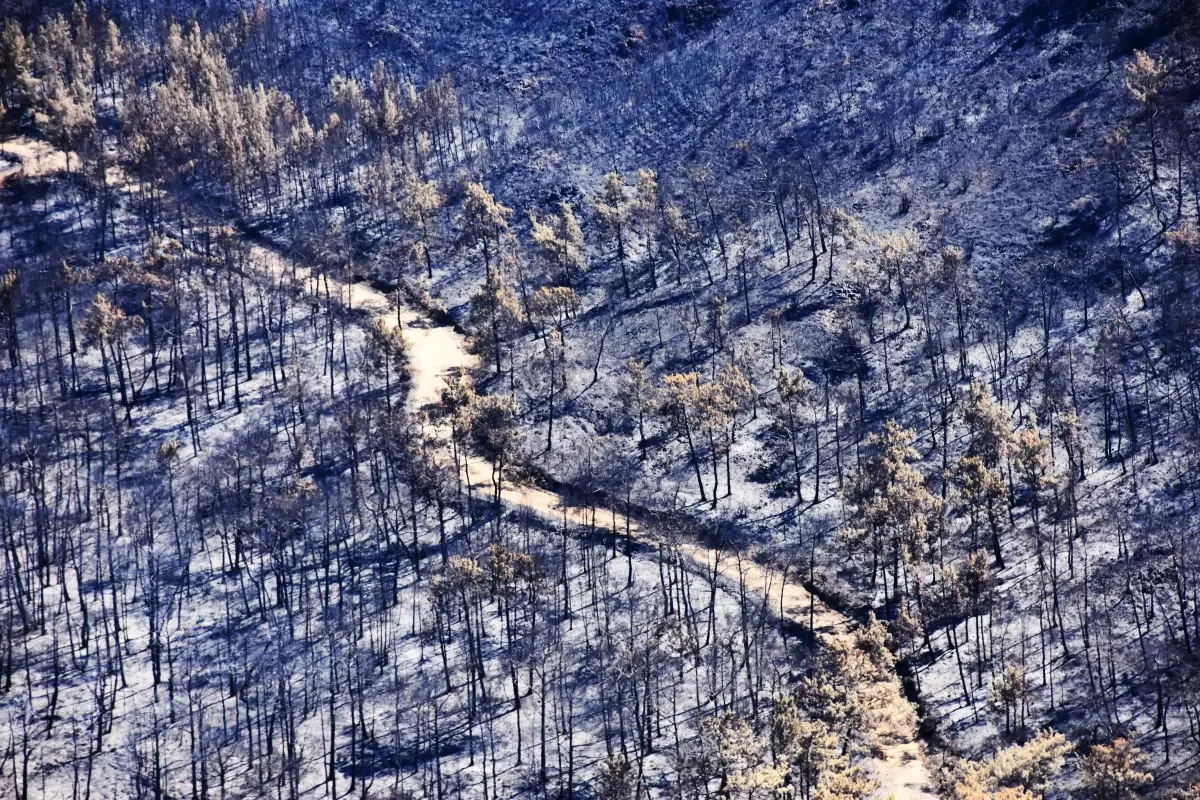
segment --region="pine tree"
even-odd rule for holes
[[[923,564],[930,533],[940,521],[943,503],[928,490],[925,478],[912,464],[920,458],[910,443],[916,439],[915,432],[903,428],[893,420],[888,420],[880,434],[872,435],[869,442],[875,452],[865,461],[859,474],[850,484],[846,499],[854,506],[853,521],[847,535],[852,544],[868,546],[872,561],[872,583],[876,580],[883,558],[890,557],[894,598],[899,599],[902,566]]]
[[[656,406],[655,387],[647,372],[646,365],[635,359],[628,359],[625,364],[625,371],[619,391],[619,395],[625,408],[629,409],[636,419],[638,435],[638,446],[644,458],[647,445],[645,423],[647,414]]]
[[[985,466],[990,469],[998,466],[1008,452],[1012,437],[1008,409],[997,402],[983,381],[977,379],[972,381],[967,395],[963,403],[963,418],[971,431],[972,437],[968,450],[969,454],[981,458]]]
[[[1140,788],[1153,782],[1153,774],[1143,769],[1148,761],[1147,756],[1127,739],[1121,736],[1107,745],[1095,745],[1080,761],[1084,782],[1091,790],[1096,800],[1127,800],[1138,796]]]
[[[772,711],[769,732],[771,752],[777,763],[786,764],[785,783],[793,797],[803,800],[849,800],[869,796],[875,788],[875,783],[860,776],[857,768],[851,765],[850,760],[838,738],[823,721],[803,719],[796,701],[790,696],[785,696],[777,701]]]
[[[792,485],[797,503],[804,503],[803,482],[805,457],[802,453],[808,425],[808,404],[814,388],[802,371],[780,367],[776,374],[776,394],[774,399],[766,404],[775,428],[782,440],[782,449],[791,466]],[[814,490],[814,502],[820,499]]]
[[[711,766],[714,777],[720,780],[717,794],[732,798],[768,798],[783,787],[786,771],[784,767],[769,760],[762,743],[747,721],[729,712],[705,718],[702,723],[702,736],[706,749],[707,761]]]
[[[659,217],[658,204],[659,187],[657,172],[647,169],[640,169],[636,175],[635,196],[631,209],[631,214],[636,223],[641,234],[643,245],[643,259],[648,271],[652,289],[658,289],[657,275],[653,245],[653,231]]]
[[[113,303],[103,294],[97,294],[84,319],[83,327],[85,345],[95,347],[101,354],[105,383],[111,399],[112,395],[111,375],[114,370],[118,379],[119,394],[127,423],[130,419],[132,403],[131,392],[132,376],[128,374],[125,339],[142,328],[142,319],[137,315],[130,316],[119,306]]]
[[[17,107],[25,102],[30,91],[30,71],[33,61],[29,43],[19,23],[14,19],[7,19],[0,35],[0,100],[6,106]]]
[[[544,337],[552,329],[565,344],[567,323],[579,312],[579,299],[574,289],[567,287],[554,287],[546,286],[539,289],[529,301],[529,313]]]
[[[516,404],[511,398],[486,395],[475,395],[467,407],[470,433],[476,448],[492,463],[492,475],[495,505],[500,505],[505,468],[516,458],[520,438],[518,414]]]
[[[571,288],[588,272],[588,262],[585,251],[582,230],[570,204],[563,201],[558,214],[547,217],[545,222],[539,221],[534,215],[530,215],[532,242],[554,279]]]
[[[1157,183],[1159,177],[1156,126],[1156,119],[1161,106],[1161,94],[1165,86],[1170,64],[1161,59],[1154,58],[1142,50],[1135,50],[1132,60],[1125,65],[1126,86],[1134,100],[1146,107],[1149,116],[1152,180]]]
[[[484,284],[470,300],[472,326],[482,335],[477,335],[476,341],[484,350],[484,357],[494,361],[497,376],[502,373],[502,343],[518,328],[520,321],[520,310],[516,295],[506,282],[499,269],[486,278]]]
[[[699,373],[669,374],[663,380],[659,398],[659,412],[666,421],[671,432],[686,442],[689,461],[693,467],[701,500],[708,501],[700,466],[699,446],[697,436],[701,429],[704,410],[702,406],[702,396]]]
[[[1073,745],[1060,733],[1045,729],[1027,743],[1006,748],[990,759],[979,761],[962,761],[956,770],[954,796],[958,800],[985,800],[992,797],[1001,800],[1036,800],[1044,795],[1053,779],[1063,770],[1066,756],[1073,750]]]
[[[895,281],[899,301],[905,316],[904,330],[908,330],[911,326],[909,276],[911,255],[915,247],[910,233],[903,232],[886,236],[879,242],[880,252],[880,268],[887,278],[890,287],[891,281]]]
[[[556,407],[555,402],[567,389],[567,372],[566,349],[562,336],[558,330],[550,330],[542,338],[542,346],[534,356],[534,365],[541,376],[545,389],[547,416],[546,453],[553,451],[553,435]]]
[[[995,511],[995,502],[1008,497],[1008,488],[999,469],[989,467],[981,456],[964,456],[953,468],[950,479],[958,487],[958,497],[970,516],[968,547],[975,549],[982,520],[986,521],[993,554],[997,568],[1004,569],[1000,538],[1000,527]]]
[[[1024,670],[1016,665],[1009,665],[993,682],[990,693],[989,704],[995,713],[1004,716],[1004,735],[1012,735],[1015,730],[1018,734],[1024,729],[1031,690]]]
[[[604,175],[601,192],[594,202],[598,221],[602,230],[612,235],[615,247],[615,256],[621,271],[623,291],[626,298],[630,297],[631,292],[626,260],[625,231],[630,215],[630,204],[625,195],[626,188],[623,178],[619,172],[614,170]]]
[[[1028,496],[1036,543],[1039,566],[1043,563],[1041,527],[1041,512],[1043,492],[1057,484],[1058,480],[1049,441],[1042,434],[1037,422],[1036,415],[1032,415],[1029,424],[1016,433],[1013,443],[1013,459],[1016,472],[1020,475]]]
[[[500,203],[479,183],[471,182],[466,186],[466,195],[462,210],[456,219],[459,235],[458,243],[465,248],[479,248],[483,256],[486,274],[490,276],[494,259],[499,249],[502,238],[509,233],[508,219],[512,216],[512,210]]]
[[[369,327],[366,345],[369,361],[372,367],[383,374],[385,381],[385,395],[387,406],[391,408],[392,375],[402,368],[408,351],[408,346],[402,331],[388,321],[376,318]]]
[[[400,213],[406,224],[418,231],[418,237],[414,246],[414,261],[424,261],[428,279],[433,279],[433,262],[432,251],[437,239],[438,226],[435,224],[437,215],[445,203],[445,197],[438,189],[435,182],[422,180],[416,171],[406,167],[401,173],[400,196]]]

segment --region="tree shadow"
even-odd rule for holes
[[[464,740],[460,738],[450,738],[435,748],[429,744],[419,748],[408,745],[398,748],[379,739],[369,739],[361,743],[358,760],[352,766],[348,759],[342,759],[338,771],[345,777],[354,777],[358,779],[368,779],[402,770],[412,772],[424,764],[436,759],[441,759],[458,755],[464,751]]]

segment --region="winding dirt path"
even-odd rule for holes
[[[899,800],[933,800],[936,796],[916,729],[916,714],[911,704],[905,699],[895,675],[867,686],[872,722],[873,756],[863,764],[865,772],[879,782],[875,797]],[[783,619],[813,630],[823,640],[850,639],[856,631],[856,624],[818,599],[797,582],[785,582],[782,571],[746,558],[740,560],[687,539],[677,545],[679,553],[701,574],[717,573],[732,583],[744,580],[748,590],[769,598],[771,609]],[[406,307],[400,309],[400,319],[408,346],[408,362],[411,384],[407,402],[410,411],[420,411],[438,402],[446,381],[477,366],[478,358],[468,351],[468,339],[450,326],[434,324],[424,315]],[[502,488],[502,501],[556,520],[565,519],[580,526],[602,525],[623,533],[627,528],[635,539],[654,543],[656,536],[637,523],[614,511],[597,511],[568,505],[562,496],[540,487],[504,480]],[[331,280],[330,285],[351,306],[395,326],[398,313],[386,295],[364,283],[337,284]],[[493,489],[491,464],[480,458],[469,458],[464,475],[471,487],[488,495]],[[278,254],[255,244],[252,256],[276,274],[288,268]],[[312,278],[307,268],[295,267],[298,278]]]
[[[865,771],[879,783],[875,797],[899,800],[933,800],[937,797],[916,731],[916,715],[894,675],[866,687],[872,704],[874,755],[864,763]],[[704,574],[716,573],[733,582],[744,580],[748,589],[770,599],[770,606],[781,618],[809,629],[827,642],[854,636],[855,623],[817,599],[800,584],[785,582],[782,571],[747,559],[736,559],[687,539],[678,545],[679,552]],[[409,410],[418,411],[437,402],[447,379],[473,368],[479,359],[468,351],[467,338],[449,326],[435,324],[425,315],[405,306],[399,310],[399,321],[408,344],[408,365],[411,383],[408,399]],[[66,170],[66,155],[44,142],[26,136],[0,142],[0,157],[15,164],[0,169],[0,186],[12,175],[39,177]],[[600,523],[591,510],[569,506],[562,496],[538,487],[505,481],[501,490],[504,502],[556,519],[566,519],[581,526]],[[395,326],[398,312],[383,293],[362,282],[338,283],[330,279],[330,290],[342,292],[347,304]],[[279,254],[262,245],[251,244],[252,258],[277,276],[293,269],[298,278],[312,278],[308,269],[287,264]],[[492,490],[492,467],[485,460],[469,458],[464,473],[470,485],[490,494]],[[621,531],[628,530],[634,538],[653,543],[655,536],[637,523],[609,510],[604,522]]]

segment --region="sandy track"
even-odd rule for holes
[[[28,177],[40,177],[65,171],[67,167],[67,158],[65,153],[46,142],[28,137],[17,137],[0,143],[0,185],[4,184],[10,176],[21,175]]]
[[[879,784],[876,797],[900,800],[931,800],[935,797],[921,742],[916,738],[916,714],[903,695],[898,680],[893,676],[870,687],[876,728],[873,732],[875,756],[865,764],[866,770]],[[856,624],[818,599],[797,582],[785,583],[782,571],[745,558],[739,561],[690,539],[678,544],[678,550],[701,574],[711,574],[714,568],[725,579],[735,583],[744,579],[748,590],[769,598],[769,607],[787,621],[809,628],[811,622],[817,635],[827,640],[854,636]],[[434,324],[413,309],[401,308],[400,319],[408,346],[408,367],[411,383],[408,401],[410,411],[419,411],[437,402],[447,380],[474,367],[479,359],[468,351],[468,340],[451,326]],[[556,492],[504,479],[501,499],[510,506],[523,508],[556,520],[568,519],[572,524],[606,526],[623,534],[627,529],[636,540],[654,542],[657,538],[638,523],[612,511],[572,507]],[[360,309],[394,326],[398,315],[387,296],[364,283],[339,284],[330,280],[331,291],[340,292],[352,308]],[[465,477],[471,487],[487,494],[493,491],[493,465],[480,458],[469,458],[465,467]],[[256,245],[253,255],[277,273],[285,266],[277,254]],[[298,277],[311,278],[309,270],[297,268]]]

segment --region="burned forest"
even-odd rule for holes
[[[0,0],[0,797],[16,800],[784,800],[1194,800],[1200,797],[1200,2],[1176,0]]]

